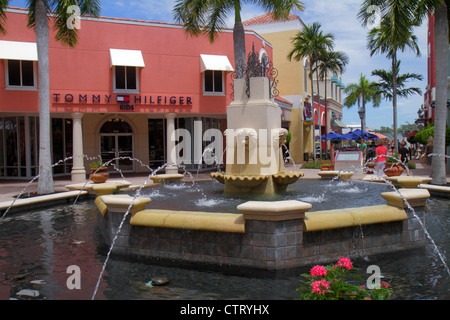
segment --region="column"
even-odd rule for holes
[[[86,173],[84,165],[83,144],[82,121],[83,113],[72,113],[73,127],[73,164],[71,173],[71,177],[72,183],[80,183],[86,181]]]
[[[169,113],[165,115],[167,120],[166,133],[166,142],[167,150],[166,148],[167,161],[167,165],[165,171],[168,174],[178,173],[178,168],[176,164],[176,156],[175,139],[172,139],[172,135],[174,134],[175,130],[175,121],[176,113]]]

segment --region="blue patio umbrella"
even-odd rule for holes
[[[359,139],[360,139],[361,135],[357,136],[354,132],[349,132],[345,134],[343,134],[343,140],[352,141]]]
[[[364,131],[363,134],[363,138],[367,140],[372,139],[378,139],[378,136],[368,133],[370,132]],[[362,130],[358,129],[352,132],[359,138],[356,139],[360,139],[361,137],[361,131]]]
[[[330,132],[331,133],[327,133],[327,135],[326,139],[329,140],[343,140],[343,135],[338,133]],[[322,139],[325,139],[325,135],[324,136],[323,134]]]

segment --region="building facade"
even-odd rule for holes
[[[72,159],[64,161],[67,157],[82,156],[86,167],[99,156],[104,161],[115,160],[111,163],[124,172],[148,172],[147,165],[155,168],[167,162],[170,148],[175,142],[171,140],[174,129],[182,128],[190,131],[192,139],[197,139],[205,146],[210,142],[202,136],[207,129],[214,128],[222,131],[226,129],[226,109],[232,100],[233,84],[231,74],[234,70],[233,30],[223,30],[212,45],[207,37],[190,37],[181,25],[177,24],[108,18],[82,18],[78,45],[74,48],[67,47],[56,41],[52,30],[49,43],[52,149],[53,163],[61,162],[54,167],[54,174],[70,174],[72,170]],[[11,7],[7,12],[7,35],[0,35],[0,178],[31,178],[38,174],[39,126],[38,75],[39,69],[34,31],[27,28],[27,10]],[[256,51],[272,60],[272,44],[253,31],[246,31],[247,48],[255,47]],[[192,163],[186,167],[196,167]]]

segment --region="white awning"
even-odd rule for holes
[[[227,56],[221,55],[213,55],[201,54],[200,57],[200,71],[203,72],[207,70],[226,71],[234,71],[234,70]]]
[[[120,66],[141,67],[145,67],[144,58],[143,60],[142,52],[139,50],[111,49],[110,48],[111,66]]]
[[[34,61],[38,61],[37,47],[36,43],[30,42],[24,42],[10,41],[0,40],[0,59],[11,60],[19,60]]]

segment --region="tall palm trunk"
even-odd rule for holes
[[[435,11],[435,35],[436,69],[436,101],[434,127],[434,141],[433,154],[436,154],[432,158],[432,168],[431,172],[432,184],[446,185],[445,148],[446,123],[447,117],[447,90],[448,56],[448,27],[447,6],[444,2],[440,3]]]
[[[362,115],[361,122],[361,144],[364,137],[364,133],[366,129],[366,119],[365,104],[365,100],[366,98],[363,92],[362,94],[362,103],[361,112],[363,116]]]
[[[235,0],[235,22],[233,30],[234,52],[235,57],[236,75],[237,78],[244,78],[244,67],[246,63],[246,54],[245,37],[245,33],[240,14],[241,8],[239,0]]]
[[[393,89],[392,97],[393,99],[393,114],[394,146],[394,153],[398,155],[398,148],[397,127],[397,57],[395,51],[392,57],[392,61]]]
[[[35,16],[36,38],[38,56],[39,78],[39,159],[39,167],[38,194],[46,194],[54,192],[54,188],[51,163],[50,125],[50,96],[49,73],[49,35],[47,11],[43,0],[36,1]]]
[[[325,118],[324,116],[325,122],[325,144],[326,148],[325,149],[327,154],[328,150],[328,145],[327,134],[328,130],[327,125],[328,121],[327,112],[328,112],[327,107],[327,77],[325,77],[325,94],[324,92],[325,98]],[[331,153],[330,151],[330,155],[331,157]]]
[[[310,75],[311,89],[311,105],[313,128],[312,132],[313,140],[312,149],[313,147],[313,159],[314,163],[316,162],[316,158],[315,139],[315,124],[314,101],[314,97],[313,82],[314,84],[313,77],[313,61],[310,57],[309,62],[310,68],[310,72],[309,77]]]
[[[318,120],[320,144],[319,145],[319,157],[321,161],[322,159],[322,136],[321,131],[322,125],[321,120],[322,118],[320,112],[321,110],[320,92],[319,73],[320,72],[316,71],[317,93],[318,91]],[[318,62],[316,62],[316,67],[318,66]]]

